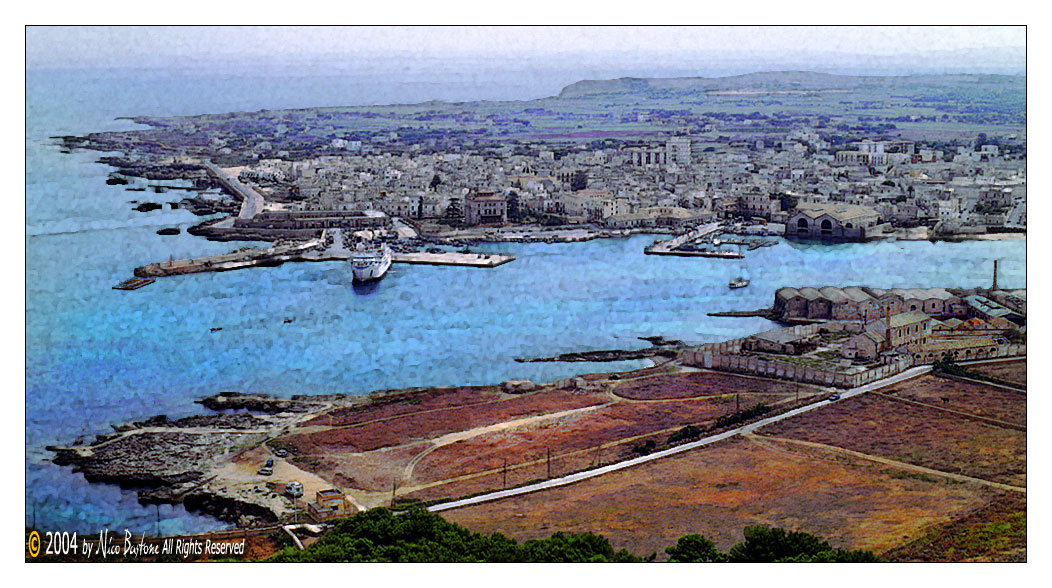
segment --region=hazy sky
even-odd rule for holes
[[[774,55],[785,52],[830,52],[879,55],[994,47],[1026,47],[1025,27],[545,27],[96,27],[28,27],[26,31],[26,67],[145,66],[176,62],[194,63],[210,59],[271,56],[287,61],[318,55],[359,55],[363,53],[405,51],[442,55],[449,54],[524,53],[547,56],[563,52],[586,53],[606,52],[627,53],[734,51]]]

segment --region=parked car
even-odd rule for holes
[[[273,468],[268,466],[263,466],[265,467],[260,468],[257,472],[258,475],[269,476],[273,474]]]
[[[836,401],[840,399],[842,397],[838,394],[835,394],[829,397],[830,402],[831,401]]]
[[[274,463],[273,459],[267,459],[267,460],[264,467],[269,468],[273,468]]]
[[[287,450],[283,448],[279,448],[274,451],[274,453],[277,457],[282,458],[286,457],[287,455]]]

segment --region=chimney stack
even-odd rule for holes
[[[997,278],[998,270],[998,260],[994,260],[993,283],[991,289],[995,291],[998,290]]]

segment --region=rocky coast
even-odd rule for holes
[[[187,507],[242,526],[256,526],[277,521],[290,507],[274,488],[265,485],[249,487],[239,486],[218,475],[218,470],[247,452],[256,448],[310,411],[329,406],[333,397],[281,399],[255,394],[223,393],[198,401],[203,405],[224,413],[194,416],[174,420],[162,415],[131,423],[112,425],[114,432],[100,435],[90,444],[47,447],[55,453],[54,464],[72,467],[90,482],[112,483],[136,489],[140,503],[182,503]],[[233,412],[236,409],[256,412]]]

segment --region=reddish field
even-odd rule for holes
[[[795,394],[797,386],[791,383],[712,372],[692,372],[676,374],[658,375],[624,382],[615,388],[614,393],[624,398],[640,400],[685,398],[737,393],[786,394]],[[817,388],[802,384],[798,386],[801,395],[818,392]]]
[[[927,375],[879,391],[900,398],[931,404],[939,407],[1025,426],[1026,422],[1026,394],[995,387]]]
[[[1026,360],[1022,360],[1017,362],[990,363],[988,364],[977,364],[966,366],[970,369],[1017,384],[1026,389],[1027,380],[1026,367]]]
[[[894,562],[959,562],[972,561],[995,562],[1027,562],[1027,532],[1026,523],[1027,503],[1026,496],[1015,493],[1006,493],[974,511],[968,512],[946,524],[933,526],[922,537],[884,554],[884,558]]]
[[[462,387],[458,388],[436,389],[379,396],[359,405],[337,409],[306,422],[303,426],[342,426],[383,419],[422,411],[451,408],[500,400],[510,397],[491,387]]]
[[[464,406],[447,410],[410,413],[391,420],[310,433],[295,434],[282,438],[282,442],[297,448],[316,447],[327,453],[335,451],[360,452],[408,443],[414,440],[429,439],[448,433],[466,430],[526,416],[557,412],[609,402],[609,398],[602,394],[574,393],[556,390],[544,390],[540,392],[510,397],[506,400],[471,406]]]
[[[870,394],[850,399],[762,428],[757,432],[763,435],[796,439],[831,445],[938,470],[1018,486],[1026,487],[1026,433],[979,422],[928,407],[908,405]]]
[[[735,409],[734,402],[713,402],[702,399],[697,401],[646,403],[623,403],[602,407],[590,412],[528,427],[499,432],[441,447],[423,459],[416,467],[415,476],[419,481],[434,481],[502,467],[505,459],[510,467],[533,460],[546,460],[548,449],[555,456],[586,450],[585,462],[593,461],[598,445],[693,424],[710,422]],[[617,448],[605,447],[606,460],[627,457],[633,445],[643,442],[635,439]],[[742,401],[743,410],[763,401],[769,404],[779,399],[750,396]],[[661,445],[667,440],[669,432],[655,436],[655,443]],[[565,472],[570,468],[568,463],[558,471]]]
[[[813,533],[829,540],[834,547],[885,550],[901,544],[906,538],[917,537],[930,525],[948,522],[954,514],[980,507],[992,494],[981,487],[901,475],[898,471],[867,462],[813,455],[790,447],[771,449],[740,438],[562,487],[441,513],[447,519],[482,533],[500,532],[519,540],[547,536],[557,531],[600,533],[610,538],[615,548],[626,548],[637,554],[656,552],[663,560],[665,547],[673,545],[678,537],[690,533],[702,533],[724,551],[742,538],[741,531],[746,525],[765,524]]]

